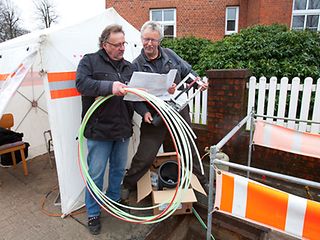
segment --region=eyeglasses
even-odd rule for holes
[[[128,43],[127,42],[117,43],[117,44],[106,41],[106,43],[107,43],[117,48],[123,47],[127,46]]]
[[[161,39],[157,39],[147,38],[142,38],[142,41],[145,43],[149,43],[151,40],[151,43],[158,43],[162,40]]]

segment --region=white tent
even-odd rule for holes
[[[13,112],[15,119],[14,131],[24,132],[24,140],[30,143],[30,157],[46,152],[43,134],[45,130],[51,129],[53,138],[56,163],[58,175],[62,213],[67,214],[83,205],[83,196],[84,184],[77,164],[78,156],[77,143],[76,139],[81,119],[81,102],[79,94],[75,87],[75,72],[79,61],[84,54],[98,51],[98,38],[105,27],[110,24],[115,23],[122,25],[126,35],[126,40],[129,44],[125,52],[125,59],[132,61],[139,53],[141,48],[139,31],[122,18],[114,9],[110,8],[105,10],[99,15],[74,25],[47,29],[22,36],[0,44],[0,116],[6,112]]]

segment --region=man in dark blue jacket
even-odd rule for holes
[[[162,32],[159,24],[152,21],[148,21],[141,27],[141,38],[143,46],[141,53],[133,62],[135,71],[149,72],[163,74],[167,74],[172,69],[177,69],[176,77],[173,85],[167,90],[171,95],[176,91],[176,85],[190,73],[197,75],[192,69],[190,65],[170,49],[161,47],[160,42],[162,38]],[[142,104],[143,105],[139,105],[139,110],[135,105],[135,110],[138,110],[139,114],[143,116],[143,120],[140,129],[140,142],[136,153],[132,160],[131,166],[124,179],[124,186],[130,190],[135,189],[137,181],[145,174],[152,164],[168,132],[165,125],[156,126],[152,125],[153,117],[156,112],[151,106]],[[193,171],[197,176],[201,183],[205,188],[208,181],[205,176],[201,174],[200,166],[195,153],[194,149],[192,149],[194,162],[193,163],[194,168]],[[189,113],[189,108],[187,105],[180,113],[181,115],[187,123],[191,124]],[[203,90],[207,89],[208,85],[204,84],[201,89]]]
[[[120,25],[110,25],[105,28],[99,39],[100,50],[94,53],[86,54],[79,63],[76,76],[76,86],[82,97],[82,118],[98,96],[102,96],[115,95],[102,104],[91,116],[86,126],[84,135],[87,139],[88,154],[87,157],[88,169],[90,176],[99,189],[102,190],[107,162],[109,161],[109,175],[106,195],[114,201],[121,201],[120,191],[120,187],[125,171],[127,160],[129,139],[132,134],[132,122],[133,110],[130,103],[123,101],[123,97],[125,93],[124,88],[129,81],[133,71],[131,63],[123,59],[126,44],[124,31]],[[88,226],[91,233],[95,235],[100,233],[100,207],[88,190],[86,190],[85,202],[87,210],[88,220]]]

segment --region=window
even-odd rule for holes
[[[320,0],[293,0],[293,7],[292,22],[291,27],[292,29],[301,30],[308,29],[312,31],[320,31],[320,23],[319,19],[320,13]]]
[[[176,9],[153,9],[155,10],[150,10],[150,20],[156,21],[160,23],[162,28],[163,34],[164,37],[169,38],[174,38],[176,35]]]
[[[226,17],[225,30],[225,34],[228,35],[232,34],[233,33],[237,33],[238,31],[238,27],[239,11],[239,7],[237,6],[235,7],[227,7],[226,10]]]

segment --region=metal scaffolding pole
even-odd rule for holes
[[[223,165],[242,170],[246,171],[250,171],[250,172],[271,177],[278,179],[283,180],[297,184],[313,187],[319,189],[320,189],[320,183],[313,181],[303,179],[283,174],[273,172],[256,168],[252,167],[249,167],[234,163],[222,161],[218,159],[214,159],[213,162],[215,164]]]
[[[213,193],[214,173],[214,161],[216,157],[216,155],[220,150],[237,132],[248,120],[250,117],[250,115],[248,115],[243,119],[216,145],[210,147],[210,165],[209,186],[208,206],[207,225],[207,240],[211,239],[212,221],[213,199]]]
[[[211,146],[210,151],[210,168],[209,183],[209,187],[208,206],[207,225],[207,240],[210,240],[211,236],[212,226],[212,219],[213,201],[213,194],[214,172],[214,160],[218,151],[218,150],[215,144],[214,146]]]

